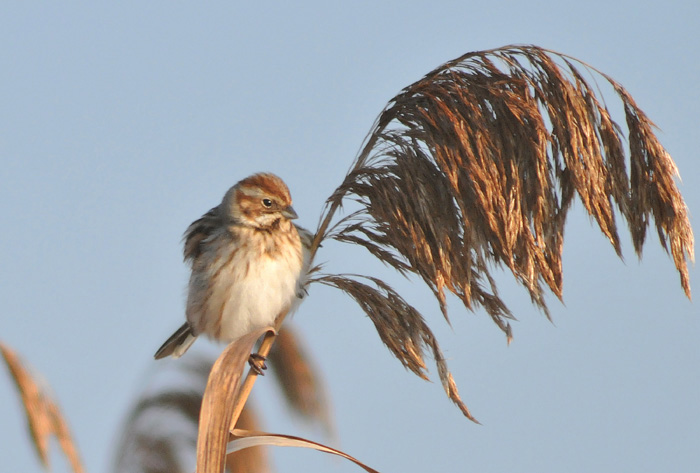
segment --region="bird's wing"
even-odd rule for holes
[[[310,249],[315,235],[308,230],[298,225],[294,224],[299,234],[303,248],[307,251]]]
[[[298,281],[297,294],[297,299],[303,299],[307,293],[306,287],[307,285],[308,275],[310,268],[311,258],[310,251],[314,237],[314,234],[302,227],[295,224],[297,230],[301,240],[303,264],[302,274]]]
[[[214,231],[220,224],[220,215],[218,207],[214,207],[200,218],[192,223],[187,229],[183,237],[184,243],[184,261],[194,261],[201,254],[202,248],[202,243],[211,236]]]

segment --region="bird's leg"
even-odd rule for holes
[[[266,357],[256,353],[254,353],[249,356],[248,363],[254,372],[259,375],[264,376],[264,372],[267,368],[265,361],[266,361]]]

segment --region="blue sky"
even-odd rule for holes
[[[0,241],[0,339],[17,349],[49,381],[69,418],[89,471],[107,471],[121,419],[153,368],[152,353],[182,321],[187,270],[181,261],[181,234],[189,223],[216,204],[229,186],[255,171],[274,171],[288,182],[302,226],[315,227],[324,200],[339,184],[378,112],[395,93],[438,65],[465,52],[516,43],[532,43],[573,55],[601,69],[623,84],[661,130],[659,136],[679,167],[683,180],[681,187],[697,234],[700,205],[700,165],[696,155],[700,104],[699,3],[691,1],[641,6],[638,1],[586,2],[315,2],[283,4],[246,2],[67,2],[62,5],[7,1],[0,9],[0,156],[0,214],[3,220]],[[384,349],[370,321],[340,292],[316,286],[292,321],[305,337],[329,385],[341,448],[383,472],[695,471],[700,460],[700,389],[699,310],[684,297],[675,269],[652,231],[640,264],[624,235],[624,264],[577,204],[566,231],[563,305],[550,298],[553,325],[537,312],[507,274],[499,276],[500,292],[518,318],[511,347],[484,313],[469,313],[455,300],[449,300],[453,327],[447,327],[428,291],[335,244],[325,245],[318,258],[337,271],[378,271],[420,307],[441,341],[461,393],[482,426],[471,424],[445,397],[438,383],[425,383],[409,373]],[[0,375],[0,447],[4,471],[40,471],[25,432],[18,401],[6,375]],[[286,414],[275,387],[265,378],[253,393],[268,430],[322,439],[319,433]],[[282,449],[274,451],[278,471],[359,471],[353,466],[317,453]],[[692,267],[691,283],[698,292],[698,269]],[[56,472],[67,468],[54,450]]]

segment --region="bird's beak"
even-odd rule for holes
[[[288,207],[284,209],[281,213],[284,217],[291,220],[293,219],[297,219],[298,217],[297,213],[295,211],[292,206],[288,206]]]

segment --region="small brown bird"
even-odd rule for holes
[[[308,250],[312,236],[308,231],[297,227],[290,221],[297,218],[288,188],[278,176],[267,173],[259,173],[242,180],[227,191],[221,203],[190,225],[184,235],[184,258],[191,266],[186,307],[186,323],[175,332],[154,355],[156,359],[172,356],[177,358],[184,354],[198,336],[204,334],[212,339],[228,343],[259,328],[273,325],[278,316],[287,312],[304,295],[303,278],[308,268]],[[259,367],[264,367],[264,363],[255,363]]]

